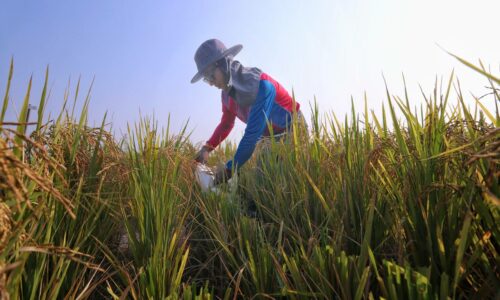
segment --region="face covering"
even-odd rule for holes
[[[221,60],[220,68],[228,79],[227,84],[231,91],[231,95],[239,106],[246,107],[251,106],[255,101],[257,96],[260,82],[260,76],[262,72],[260,69],[253,67],[245,67],[238,61],[234,60],[230,57],[227,57]]]

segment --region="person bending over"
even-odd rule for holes
[[[258,68],[254,67],[245,67],[239,61],[232,59],[243,49],[242,45],[238,45],[228,48],[218,39],[209,39],[201,44],[195,54],[194,58],[198,71],[190,82],[194,83],[202,79],[208,84],[221,90],[222,114],[221,120],[211,136],[197,154],[195,160],[201,163],[206,163],[210,152],[214,149],[228,136],[232,129],[236,118],[247,124],[244,133],[238,145],[234,158],[228,161],[224,168],[220,168],[216,171],[214,185],[220,184],[231,178],[233,172],[241,168],[252,155],[258,141],[263,137],[273,136],[278,139],[291,129],[293,113],[296,112],[298,118],[303,119],[299,103],[294,101],[287,91],[273,78]]]

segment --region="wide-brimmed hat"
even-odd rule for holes
[[[194,76],[191,81],[191,83],[195,83],[203,77],[204,73],[209,66],[217,61],[222,58],[228,56],[234,57],[240,52],[243,47],[241,44],[236,45],[230,48],[226,48],[226,47],[220,40],[216,39],[209,39],[201,44],[197,50],[194,59],[196,63],[198,71]]]

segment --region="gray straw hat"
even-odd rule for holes
[[[216,39],[209,39],[201,44],[197,50],[194,59],[196,63],[198,71],[194,76],[191,81],[191,83],[195,83],[203,77],[204,73],[209,66],[224,57],[229,56],[233,57],[237,55],[241,50],[243,46],[239,44],[232,47],[228,49],[220,40]]]

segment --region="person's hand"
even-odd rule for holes
[[[209,154],[212,149],[206,145],[204,145],[198,152],[195,157],[195,161],[200,162],[198,163],[206,164],[208,160]]]
[[[232,175],[232,171],[229,169],[224,165],[220,166],[216,169],[216,170],[214,178],[214,186],[226,182],[230,179]]]

